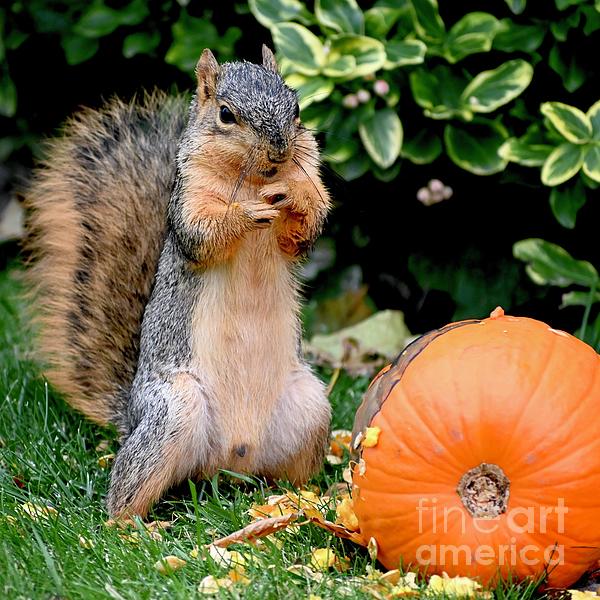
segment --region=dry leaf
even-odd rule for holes
[[[219,593],[219,590],[225,588],[225,589],[230,587],[234,584],[230,579],[226,578],[222,578],[218,579],[212,575],[208,575],[202,579],[198,587],[198,592],[202,594],[209,595],[213,595]]]
[[[353,483],[352,476],[352,467],[348,467],[343,470],[342,476],[343,480],[343,481],[351,485]]]
[[[141,540],[139,533],[139,532],[135,531],[131,533],[123,533],[118,535],[119,538],[123,541],[133,544],[139,544]]]
[[[284,528],[298,528],[305,523],[294,524],[303,515],[311,522],[341,538],[348,539],[360,545],[366,546],[366,542],[357,531],[358,524],[351,508],[351,501],[342,502],[341,512],[338,516],[339,523],[334,523],[326,519],[325,515],[332,507],[333,499],[329,496],[319,496],[316,492],[309,490],[301,490],[297,492],[289,492],[285,494],[268,497],[266,504],[252,506],[248,512],[255,520],[249,525],[227,537],[215,541],[212,545],[225,548],[231,544],[239,542],[254,542]]]
[[[85,537],[80,535],[79,538],[79,546],[85,549],[90,549],[94,548],[95,545],[93,541]]]
[[[371,537],[368,542],[367,547],[368,552],[370,557],[372,561],[376,561],[378,554],[378,545],[376,539],[373,537]]]
[[[359,476],[364,476],[366,472],[366,462],[361,458],[356,466],[356,469]]]
[[[399,572],[397,569],[392,571],[389,571],[382,576],[381,580],[393,584],[397,590],[404,592],[404,591],[419,590],[419,586],[416,581],[417,574],[413,572],[406,573],[406,574],[398,578]]]
[[[243,567],[238,567],[238,568],[230,570],[228,574],[228,578],[234,583],[240,583],[244,585],[248,585],[251,581],[245,574],[245,571]]]
[[[234,566],[234,568],[240,567],[244,567],[247,563],[245,555],[238,551],[230,551],[231,562]]]
[[[330,439],[330,443],[329,454],[342,458],[344,455],[344,451],[350,452],[350,445],[352,437],[352,431],[340,429],[332,431]]]
[[[405,346],[411,334],[406,327],[402,313],[398,311],[384,310],[350,327],[345,328],[331,334],[317,334],[309,341],[304,344],[304,348],[314,364],[330,366],[334,368],[344,368],[352,374],[370,374],[392,360],[396,358]]]
[[[307,579],[312,580],[316,582],[320,582],[324,579],[323,573],[315,571],[309,567],[305,565],[292,565],[286,569],[286,571]]]
[[[393,569],[381,574],[378,578],[381,581],[387,583],[391,585],[395,585],[399,582],[401,577],[399,569]],[[418,585],[417,588],[418,590]]]
[[[185,560],[173,555],[169,555],[162,558],[154,564],[154,568],[160,573],[164,575],[169,574],[184,567],[187,564]]]
[[[123,530],[127,529],[130,527],[135,527],[135,522],[130,518],[117,518],[113,519],[109,519],[103,524],[107,527],[112,528],[117,528]]]
[[[267,504],[258,505],[254,505],[248,510],[248,514],[255,519],[262,519],[266,517],[280,516],[286,514],[290,514],[298,512],[298,507],[291,504],[287,495],[283,494],[284,495],[274,495],[267,497]]]
[[[339,572],[343,572],[347,571],[350,567],[350,560],[348,557],[342,556],[336,556],[336,560],[334,564],[334,568]]]
[[[212,544],[208,545],[208,553],[211,558],[217,565],[225,567],[229,567],[231,561],[230,556],[230,552],[226,548],[222,547],[218,547]]]
[[[318,517],[311,517],[309,521],[322,528],[327,530],[338,537],[345,539],[348,539],[357,544],[363,546],[367,545],[366,541],[359,532],[350,531],[343,526],[327,520],[321,515]]]
[[[142,523],[146,530],[153,532],[157,530],[165,530],[171,527],[174,521],[152,521],[147,523]]]
[[[344,497],[336,508],[336,523],[340,524],[350,531],[358,531],[359,527],[358,520],[354,511],[352,498],[348,497]]]
[[[582,591],[578,590],[571,589],[566,591],[570,594],[571,600],[590,600],[593,598],[598,599],[599,597],[597,593],[593,591],[589,590]]]
[[[274,517],[272,517],[255,521],[243,528],[223,538],[213,541],[212,545],[224,548],[232,544],[247,542],[252,543],[256,539],[267,536],[288,526],[299,518],[299,513],[292,513]]]
[[[118,518],[114,519],[110,519],[105,522],[105,527],[117,528],[123,531],[128,531],[132,528],[136,530],[139,525],[144,528],[150,538],[156,541],[162,541],[162,537],[160,531],[165,530],[172,525],[172,521],[154,521],[146,523],[137,520],[137,522],[130,518]],[[124,540],[134,543],[139,543],[139,531],[135,531],[128,534],[121,534],[119,537]]]
[[[416,573],[408,573],[402,577],[398,569],[391,570],[383,573],[367,564],[367,575],[366,579],[369,583],[361,587],[361,590],[380,600],[390,600],[398,598],[415,597],[419,596],[421,593],[420,589],[416,582]]]
[[[332,567],[333,567],[336,561],[336,557],[332,549],[328,548],[319,548],[314,550],[311,554],[310,565],[313,569],[323,571],[327,570]]]
[[[378,442],[381,431],[379,427],[375,426],[373,427],[368,427],[366,428],[364,437],[361,443],[362,447],[367,448],[376,446]]]
[[[326,460],[328,464],[335,465],[339,465],[343,463],[343,459],[341,457],[331,454],[327,454],[326,456]]]
[[[286,494],[289,498],[294,499],[297,497],[302,501],[303,500],[313,504],[319,502],[319,494],[320,490],[314,491],[308,490],[304,490],[300,489],[298,494],[290,492]]]
[[[248,510],[248,514],[255,519],[263,519],[266,517],[272,517],[298,513],[302,512],[309,514],[329,508],[326,506],[330,499],[310,490],[303,489],[296,492],[291,492],[281,495],[268,496],[266,504],[258,505],[254,505]]]
[[[261,550],[265,550],[269,547],[266,542],[268,540],[272,544],[279,550],[282,550],[284,543],[282,539],[276,537],[276,536],[272,534],[260,539],[256,540],[255,544],[254,544],[257,549]]]
[[[111,462],[113,461],[116,455],[113,453],[99,457],[97,462],[99,467],[105,469],[109,467]]]
[[[428,583],[427,591],[439,594],[462,597],[491,597],[491,593],[483,591],[482,584],[467,577],[456,576],[451,578],[445,571],[442,576],[436,575],[431,576]]]
[[[234,567],[232,568],[243,567],[246,563],[245,557],[241,552],[235,551],[230,551],[223,547],[219,547],[212,544],[208,546],[208,554],[217,565],[228,568]]]
[[[50,517],[55,518],[58,516],[58,511],[54,508],[50,506],[44,506],[35,504],[30,502],[26,502],[20,507],[23,512],[33,520],[36,521],[41,518],[45,519],[49,519]]]

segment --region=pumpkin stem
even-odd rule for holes
[[[462,476],[457,488],[457,492],[465,507],[473,518],[492,519],[507,511],[510,482],[501,468],[494,464],[483,463],[468,471]]]

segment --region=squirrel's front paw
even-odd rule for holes
[[[266,228],[270,226],[275,218],[279,215],[279,208],[275,208],[270,204],[259,201],[243,205],[243,209],[252,229],[257,229]]]
[[[259,192],[260,197],[268,204],[277,208],[277,209],[286,208],[292,208],[293,204],[294,204],[292,195],[290,193],[290,187],[285,181],[270,183],[262,187]]]

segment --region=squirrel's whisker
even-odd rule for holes
[[[292,157],[293,162],[301,169],[314,188],[315,190],[318,194],[321,200],[324,201],[323,197],[319,189],[313,180],[309,175],[301,163],[294,157]]]
[[[318,169],[322,164],[322,162],[318,156],[315,156],[312,150],[308,151],[304,149],[296,147],[295,151],[294,156],[300,159],[312,167]]]
[[[242,164],[239,175],[233,187],[231,196],[227,205],[227,208],[223,217],[224,222],[228,217],[230,208],[233,204],[248,174],[255,165],[256,161],[258,147],[255,143],[251,147]]]

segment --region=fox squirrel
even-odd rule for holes
[[[107,504],[111,516],[146,515],[152,504],[171,486],[191,477],[209,476],[221,468],[302,483],[321,465],[329,431],[330,407],[322,384],[298,354],[301,333],[296,262],[319,234],[331,202],[319,175],[319,152],[313,135],[301,125],[296,94],[284,84],[271,51],[263,46],[263,65],[241,62],[219,64],[207,48],[196,66],[197,88],[191,102],[157,92],[129,105],[115,99],[98,111],[86,109],[67,123],[64,136],[51,143],[48,161],[38,169],[26,197],[30,210],[30,245],[35,259],[29,275],[36,288],[41,324],[39,351],[47,366],[46,377],[73,405],[96,423],[116,425],[122,440],[113,466]]]

